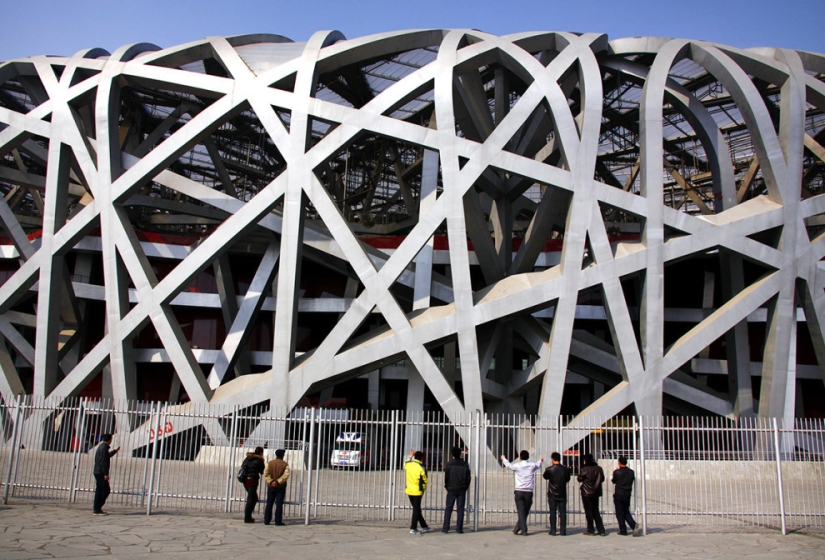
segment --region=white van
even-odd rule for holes
[[[332,467],[365,467],[371,465],[371,458],[370,441],[366,434],[358,432],[342,432],[337,437],[333,449],[330,463]]]

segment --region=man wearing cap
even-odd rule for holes
[[[290,472],[287,462],[283,460],[285,453],[285,449],[277,449],[275,453],[276,458],[268,462],[264,472],[264,477],[267,487],[267,500],[264,515],[264,524],[269,525],[272,518],[273,503],[275,506],[274,526],[283,526],[283,504],[286,492],[286,483],[289,477]]]

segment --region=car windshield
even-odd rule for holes
[[[334,448],[335,450],[350,451],[360,451],[360,442],[336,442]]]

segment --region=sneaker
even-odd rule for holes
[[[455,532],[458,534],[462,534],[464,533],[463,529],[459,529]]]
[[[595,536],[595,533],[591,531],[586,531],[582,533],[584,537],[585,536]]]
[[[428,527],[422,527],[420,531],[422,533],[427,533],[431,531],[432,530]]]
[[[420,531],[416,529],[411,529],[409,532],[414,535],[419,535],[420,533]]]
[[[604,537],[606,536],[606,532],[602,531],[598,533],[598,536]]]
[[[642,535],[642,531],[641,527],[638,527],[637,525],[637,527],[633,529],[632,534],[633,537],[641,537]]]
[[[551,536],[556,536],[556,532],[549,532],[547,533]]]
[[[445,529],[442,529],[441,532],[445,534],[447,534],[449,531]]]

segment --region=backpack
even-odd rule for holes
[[[247,478],[247,462],[248,461],[244,460],[238,472],[237,476],[237,480],[241,483],[245,483]]]

